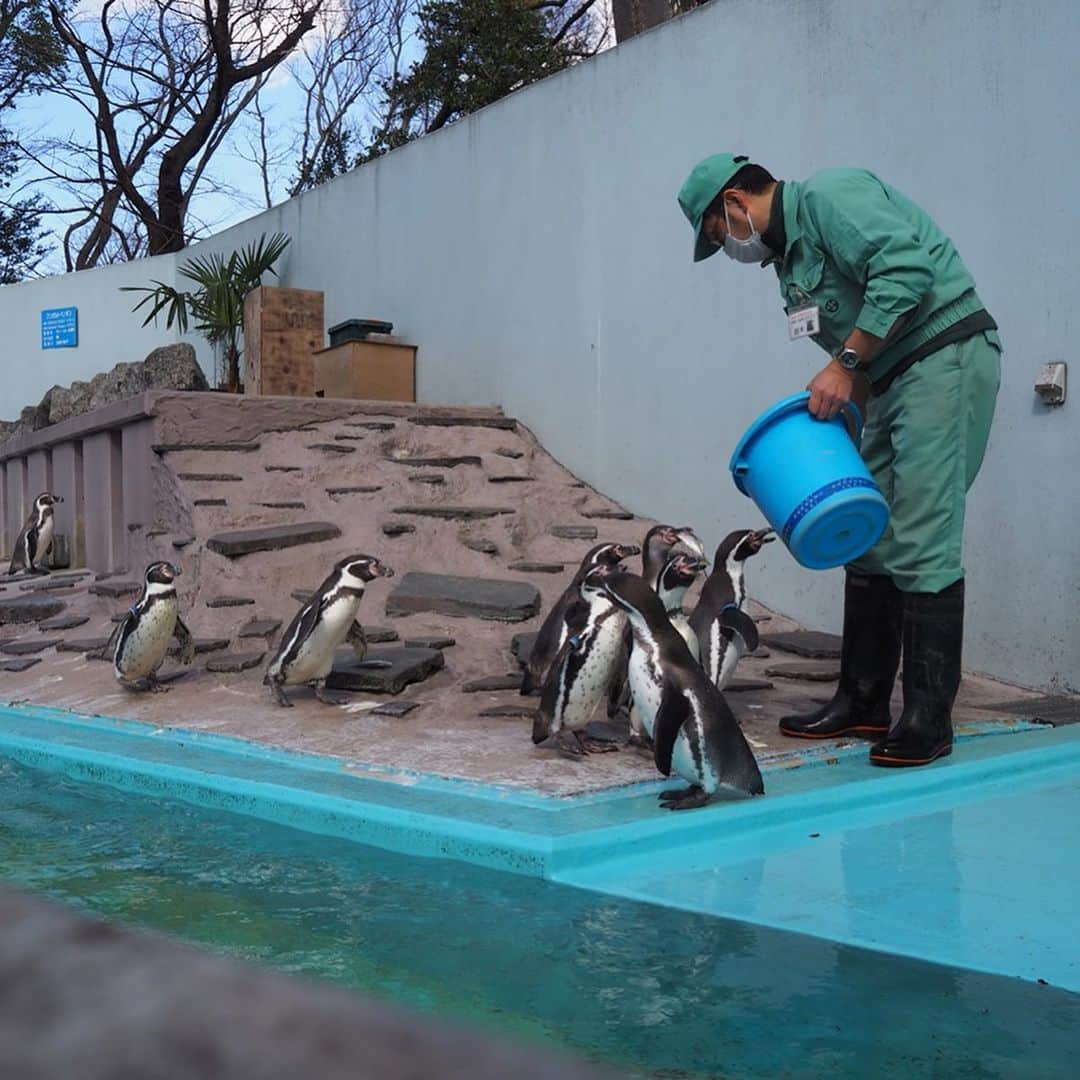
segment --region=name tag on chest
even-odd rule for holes
[[[820,330],[819,307],[815,305],[806,305],[792,310],[788,315],[789,340],[793,341],[817,334]]]

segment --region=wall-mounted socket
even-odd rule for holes
[[[1043,366],[1036,379],[1034,386],[1035,391],[1046,405],[1058,405],[1063,404],[1066,398],[1067,366],[1065,362],[1053,362]]]

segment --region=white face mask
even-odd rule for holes
[[[726,233],[723,244],[724,253],[730,258],[739,263],[759,263],[772,256],[773,252],[762,239],[759,233],[754,226],[748,210],[746,214],[751,231],[750,236],[745,239],[737,239],[732,234],[727,204],[725,203],[725,215]]]

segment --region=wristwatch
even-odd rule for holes
[[[865,371],[866,368],[858,352],[851,348],[843,348],[834,358],[843,368],[849,371]]]

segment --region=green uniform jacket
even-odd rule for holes
[[[900,336],[876,357],[870,367],[871,380],[878,380],[910,352],[959,321],[983,308],[971,277],[950,240],[919,206],[867,170],[838,168],[821,171],[802,182],[786,181],[781,194],[787,250],[775,264],[787,312],[811,302],[819,306],[820,330],[813,339],[832,356],[837,353],[855,326],[877,337],[885,337],[899,316],[913,313]]]

